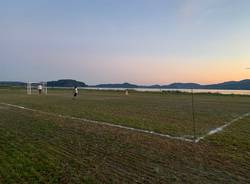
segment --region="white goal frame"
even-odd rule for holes
[[[39,91],[38,90],[38,86],[41,85],[42,87],[42,93],[46,95],[47,95],[48,91],[47,86],[47,82],[27,82],[27,94],[30,95],[31,95],[33,90]]]

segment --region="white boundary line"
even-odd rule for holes
[[[39,113],[48,115],[53,116],[69,119],[82,121],[84,122],[97,124],[112,127],[129,130],[138,132],[143,133],[154,135],[162,137],[164,137],[175,140],[179,140],[189,142],[194,142],[194,140],[182,137],[173,136],[165,134],[163,134],[152,131],[140,129],[129,127],[125,127],[127,126],[113,124],[105,122],[92,120],[87,119],[83,118],[79,118],[70,116],[53,113],[46,112],[29,108],[24,107],[22,106],[5,103],[0,103],[2,105],[8,106],[16,108]]]
[[[229,126],[233,123],[238,121],[248,116],[250,116],[250,112],[248,113],[246,113],[236,118],[229,122],[228,122],[221,126],[210,131],[206,134],[194,140],[183,137],[171,136],[171,135],[159,133],[152,131],[128,127],[122,125],[118,125],[101,121],[91,120],[83,118],[79,118],[70,116],[53,113],[46,112],[39,110],[32,109],[17,105],[15,105],[7,103],[0,103],[2,105],[8,106],[16,108],[39,113],[48,115],[53,116],[69,119],[82,121],[85,122],[97,124],[112,127],[129,130],[137,132],[149,134],[167,138],[175,140],[177,140],[189,142],[193,142],[197,143],[209,136],[220,132],[224,130],[225,128]]]
[[[236,122],[240,120],[245,118],[246,117],[250,116],[250,112],[248,113],[246,113],[234,119],[229,122],[227,122],[223,125],[210,131],[206,134],[202,136],[197,138],[195,141],[197,143],[202,140],[211,135],[218,133],[222,131],[227,127],[231,125],[231,124]]]

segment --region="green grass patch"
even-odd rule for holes
[[[203,141],[197,144],[171,140],[145,134],[98,125],[55,117],[45,115],[4,106],[0,106],[0,183],[249,183],[250,157],[249,153],[250,143],[250,118],[243,119],[229,127],[219,134],[214,135]]]
[[[49,89],[49,93],[47,96],[27,95],[25,90],[20,89],[4,89],[0,90],[0,102],[15,104],[39,110],[88,119],[102,121],[142,129],[163,133],[175,136],[185,136],[189,137],[193,135],[192,107],[191,100],[191,95],[187,93],[173,93],[139,92],[131,91],[127,97],[122,91],[107,91],[85,90],[80,90],[80,95],[76,100],[72,100],[72,91],[64,89]],[[210,130],[222,125],[226,122],[231,120],[245,113],[249,112],[250,106],[250,96],[199,94],[195,94],[195,116],[197,136],[201,136]]]

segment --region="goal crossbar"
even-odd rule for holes
[[[38,92],[40,89],[43,94],[47,94],[48,90],[47,89],[47,82],[27,82],[27,87],[26,85],[27,90],[27,94],[30,95],[32,94],[33,90],[37,90]]]

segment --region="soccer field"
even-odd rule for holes
[[[134,131],[67,118],[27,110],[6,105],[0,105],[0,183],[141,183],[249,183],[250,157],[249,153],[250,143],[250,116],[246,117],[232,124],[219,133],[209,136],[197,144],[190,142],[180,141]],[[187,131],[181,128],[187,127],[191,124],[190,111],[190,94],[167,94],[130,92],[129,96],[125,96],[122,92],[82,91],[78,99],[74,101],[71,98],[71,90],[50,90],[49,96],[26,95],[24,90],[17,90],[1,89],[0,96],[1,102],[19,105],[46,112],[99,120],[141,128],[149,129],[173,135],[184,135]],[[197,119],[206,121],[205,114],[209,120],[203,123],[204,130],[218,126],[231,119],[249,110],[249,97],[237,96],[209,95],[196,95],[196,113],[202,115]],[[205,109],[211,104],[215,109]],[[187,124],[181,126],[179,120]],[[150,126],[151,121],[156,123]],[[215,124],[214,120],[219,120]],[[208,125],[210,121],[212,126]]]
[[[80,95],[76,100],[72,100],[72,90],[57,90],[55,89],[49,90],[49,94],[40,96],[36,94],[31,95],[27,95],[24,89],[14,90],[2,89],[0,92],[0,102],[3,102],[37,110],[63,115],[91,120],[99,121],[144,130],[165,134],[172,136],[193,139],[194,135],[198,137],[205,135],[210,131],[215,129],[244,115],[250,111],[250,96],[225,95],[205,94],[195,94],[194,105],[195,125],[193,121],[191,94],[185,93],[178,93],[174,92],[170,93],[130,92],[127,97],[122,91],[107,91],[81,90]]]

